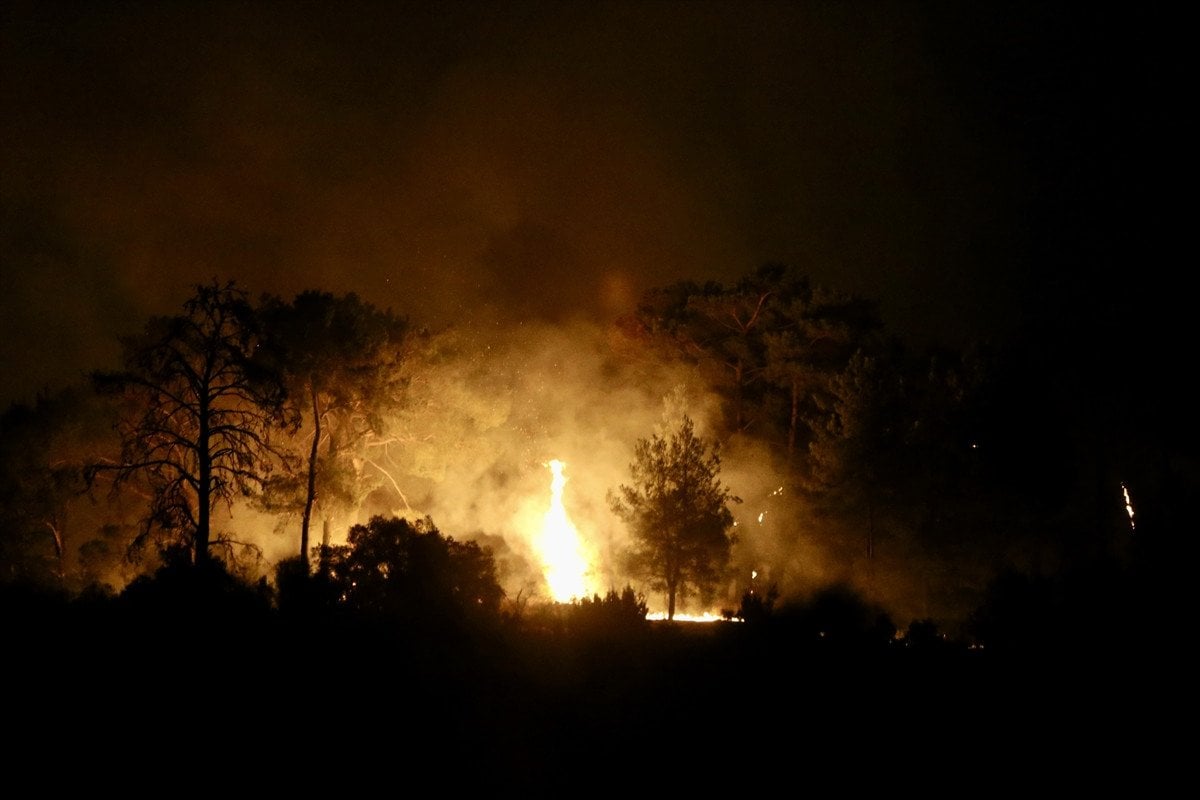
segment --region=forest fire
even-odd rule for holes
[[[587,595],[586,579],[588,563],[578,531],[570,519],[563,503],[563,492],[568,479],[564,476],[565,463],[554,458],[545,465],[552,471],[550,507],[544,515],[542,528],[535,542],[536,549],[543,564],[545,579],[554,602],[568,602]]]

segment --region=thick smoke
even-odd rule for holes
[[[114,359],[116,335],[131,333],[147,314],[173,313],[195,283],[232,276],[252,292],[351,291],[434,324],[568,318],[579,311],[606,320],[628,309],[641,290],[684,278],[730,280],[769,260],[796,264],[821,281],[880,298],[897,323],[936,334],[991,313],[995,292],[978,304],[961,268],[1003,248],[991,232],[1002,209],[987,190],[974,206],[960,200],[972,190],[1004,182],[1004,169],[982,173],[978,141],[966,144],[944,86],[930,71],[942,53],[926,45],[919,14],[878,7],[865,15],[822,6],[763,3],[577,4],[522,2],[495,9],[477,4],[360,3],[285,15],[272,3],[95,6],[49,2],[11,5],[0,28],[2,122],[0,334],[5,403]]]
[[[621,587],[630,579],[619,566],[627,535],[607,504],[606,493],[628,479],[635,441],[660,429],[669,397],[687,397],[688,412],[703,424],[712,406],[686,367],[659,363],[613,350],[611,333],[603,326],[578,320],[560,325],[533,322],[481,337],[451,332],[456,341],[442,362],[415,376],[411,411],[397,421],[405,442],[392,453],[404,499],[393,512],[430,516],[446,535],[504,543],[498,555],[509,594],[532,589],[544,594],[540,564],[532,545],[550,501],[550,459],[564,461],[567,480],[563,501],[595,568],[589,583],[597,593]]]
[[[743,590],[773,585],[793,595],[829,580],[831,569],[816,526],[804,523],[805,504],[779,490],[783,473],[766,448],[744,440],[719,440],[716,426],[719,402],[691,367],[634,350],[613,329],[590,321],[556,324],[532,322],[480,336],[453,330],[444,334],[429,361],[416,365],[407,410],[394,421],[397,444],[389,447],[386,464],[391,482],[357,513],[359,522],[376,513],[431,517],[444,534],[492,545],[507,593],[546,598],[542,569],[533,545],[550,501],[550,459],[566,462],[564,504],[578,531],[593,569],[588,590],[602,593],[629,583],[644,590],[622,565],[629,533],[608,506],[607,494],[629,480],[636,440],[663,432],[684,413],[695,421],[698,434],[719,448],[722,461],[721,479],[743,502],[731,507],[736,519],[735,574],[717,602],[722,607],[735,606]],[[646,592],[653,610],[664,601]],[[687,610],[716,611],[721,609],[705,606]]]

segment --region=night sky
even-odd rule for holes
[[[150,313],[176,313],[195,282],[233,278],[250,292],[348,291],[426,323],[487,328],[519,321],[610,320],[631,307],[643,289],[684,279],[732,281],[766,262],[787,262],[824,284],[879,300],[888,328],[922,347],[1007,335],[1030,320],[1062,313],[1075,322],[1142,319],[1141,301],[1161,291],[1174,223],[1164,192],[1175,178],[1172,20],[1152,9],[1103,10],[1090,4],[875,2],[140,3],[8,2],[0,12],[0,384],[6,404],[114,362],[118,336],[138,329]]]

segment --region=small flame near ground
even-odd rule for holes
[[[741,621],[736,618],[730,618],[710,612],[706,612],[699,614],[675,613],[674,622],[711,623],[729,621]],[[653,621],[663,621],[667,620],[667,612],[652,612],[647,615],[647,619]]]
[[[569,518],[563,503],[563,494],[567,479],[564,474],[565,463],[555,458],[546,464],[552,474],[550,507],[544,515],[542,529],[536,541],[536,547],[543,564],[544,575],[552,597],[557,602],[567,602],[586,596],[587,590],[586,581],[588,563],[578,531]]]

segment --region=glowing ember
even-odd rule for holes
[[[1131,530],[1135,530],[1134,510],[1133,508],[1129,491],[1126,485],[1122,482],[1121,486],[1123,495],[1125,509],[1129,518]]]
[[[585,578],[588,564],[584,555],[577,529],[568,517],[563,502],[563,491],[568,479],[562,474],[566,464],[558,460],[552,460],[547,464],[553,475],[551,486],[552,494],[550,507],[544,517],[542,530],[536,545],[544,567],[544,574],[552,596],[556,602],[568,602],[586,595]]]

